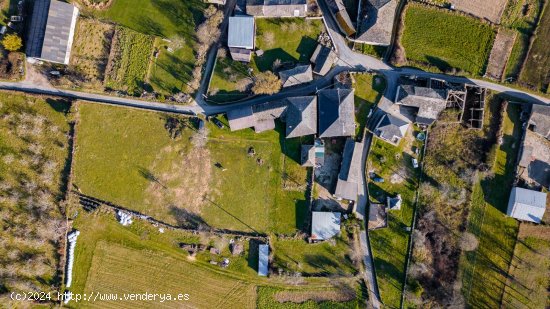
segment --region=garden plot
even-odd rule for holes
[[[77,25],[70,63],[81,75],[81,79],[83,83],[81,86],[98,90],[103,90],[104,75],[107,64],[115,27],[114,25],[87,18],[80,18]]]
[[[500,23],[500,19],[502,14],[506,7],[508,0],[485,0],[481,1],[477,0],[449,0],[456,10],[462,11],[478,17],[489,21],[496,24]]]
[[[503,76],[507,63],[509,57],[513,48],[516,37],[516,33],[508,30],[501,29],[497,35],[490,55],[487,69],[486,76],[497,80],[501,80]]]
[[[114,33],[110,52],[105,74],[105,86],[113,89],[120,90],[133,95],[139,95],[146,87],[145,82],[150,60],[153,50],[153,38],[135,31],[123,27],[117,26]]]

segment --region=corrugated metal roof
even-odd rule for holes
[[[241,48],[254,49],[255,26],[254,17],[250,16],[230,16],[229,19],[228,42],[228,47],[237,47]]]
[[[514,187],[511,192],[508,206],[507,215],[520,220],[529,221],[539,223],[544,215],[547,201],[547,194],[540,192],[517,187]]]
[[[312,211],[312,227],[311,238],[317,240],[326,240],[331,238],[340,234],[341,213],[335,212],[320,212]]]
[[[260,244],[259,247],[258,271],[258,275],[263,276],[267,276],[268,274],[269,258],[269,245],[265,244]]]

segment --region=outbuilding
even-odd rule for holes
[[[508,206],[507,215],[522,221],[528,221],[536,223],[540,223],[544,215],[547,202],[547,194],[542,192],[522,188],[514,187],[511,192]]]
[[[341,213],[337,212],[324,212],[312,211],[312,224],[311,239],[315,241],[326,240],[334,237],[340,234]]]
[[[258,270],[258,275],[261,276],[266,276],[268,275],[269,255],[269,245],[267,244],[260,244],[258,249],[259,249]]]

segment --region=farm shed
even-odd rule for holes
[[[232,58],[236,61],[249,62],[255,45],[255,25],[254,18],[251,16],[238,15],[240,16],[233,16],[229,17],[228,38],[228,45]]]
[[[336,62],[337,58],[336,54],[330,48],[320,44],[318,44],[315,50],[310,59],[310,60],[314,65],[313,71],[314,73],[322,76],[326,75],[334,63]]]
[[[311,82],[313,79],[311,65],[300,65],[292,69],[286,70],[279,72],[279,76],[281,80],[282,86],[284,88]]]
[[[443,89],[435,89],[427,87],[421,87],[410,85],[399,85],[397,91],[395,103],[400,105],[410,107],[416,110],[415,122],[424,125],[430,125],[436,120],[441,112],[446,109],[447,90]]]
[[[328,137],[349,136],[353,136],[355,132],[354,91],[349,89],[326,89],[318,92],[319,120],[319,137],[324,138]]]
[[[258,275],[261,276],[267,276],[268,274],[269,258],[269,245],[267,244],[260,244],[258,248],[259,252],[258,261]]]
[[[253,16],[260,17],[305,17],[307,14],[307,0],[246,0],[246,13]]]
[[[331,13],[336,21],[338,26],[342,32],[346,34],[346,36],[350,36],[356,33],[355,28],[353,24],[342,0],[326,0],[327,4]]]
[[[536,223],[540,223],[544,215],[547,202],[547,194],[540,192],[517,187],[514,187],[511,192],[507,211],[507,215],[522,221],[528,221]]]
[[[322,212],[312,211],[312,224],[311,239],[318,241],[323,240],[327,240],[336,236],[340,234],[341,213],[337,212]]]
[[[286,99],[290,104],[288,105],[286,115],[286,137],[289,138],[317,134],[317,98],[314,96],[304,96],[302,97],[293,97]]]
[[[338,198],[352,201],[356,201],[359,183],[361,180],[361,161],[363,144],[354,141],[350,138],[348,138],[345,143],[344,150],[342,157],[342,162],[339,173],[336,187],[334,195]]]
[[[374,131],[375,135],[385,141],[394,145],[399,144],[399,142],[405,135],[409,127],[409,123],[403,119],[402,119],[390,114],[384,114],[380,119],[376,126]]]
[[[362,12],[360,19],[358,22],[358,33],[354,41],[367,44],[387,46],[391,44],[392,33],[398,1],[396,0],[368,0],[363,2],[364,6],[360,8]]]
[[[80,10],[71,4],[55,0],[35,0],[31,20],[27,34],[26,51],[27,57],[50,62],[63,64],[67,65],[69,62],[76,23],[78,16]]]
[[[243,129],[248,128],[254,127],[255,121],[253,114],[252,107],[248,106],[242,108],[230,110],[227,112],[227,116],[229,124],[231,131],[235,131]]]

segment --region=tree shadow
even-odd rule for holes
[[[71,105],[71,101],[63,99],[57,99],[47,98],[45,103],[49,104],[56,112],[64,113],[62,114],[67,115],[70,111]]]
[[[256,239],[250,239],[249,242],[248,259],[247,257],[248,266],[253,269],[257,271],[258,270],[259,254],[259,245],[263,243]]]
[[[299,60],[295,58],[289,54],[281,48],[276,48],[274,49],[266,50],[262,56],[254,56],[254,61],[259,71],[263,72],[272,70],[274,61],[278,59],[284,64],[289,63],[295,64]]]
[[[202,219],[202,217],[185,209],[174,206],[170,206],[169,212],[173,217],[176,221],[178,226],[192,229],[205,230],[209,229],[209,225]]]
[[[443,72],[445,72],[452,68],[452,67],[449,63],[442,59],[438,57],[430,56],[426,56],[426,59],[430,65],[434,66],[439,70]]]
[[[296,50],[300,55],[299,62],[308,63],[310,58],[314,51],[317,45],[317,41],[314,39],[310,37],[306,36],[303,36]]]

